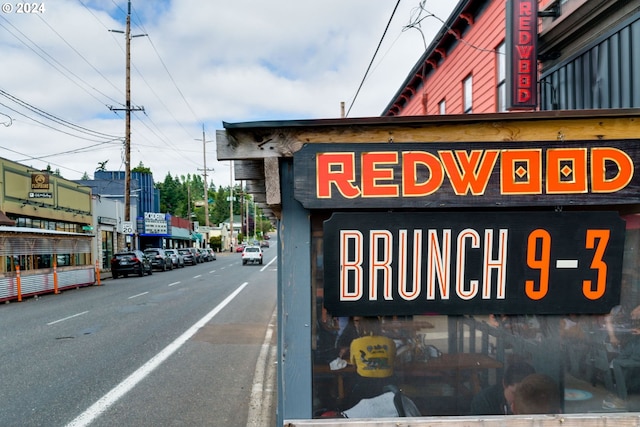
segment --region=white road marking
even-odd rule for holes
[[[204,326],[238,295],[249,283],[245,282],[219,304],[211,311],[186,331],[180,336],[115,387],[67,425],[69,427],[87,426],[107,410],[141,381],[158,367]]]
[[[51,325],[77,317],[85,314],[89,312],[87,311],[83,311],[85,312],[78,313],[64,318],[47,323],[47,325]]]
[[[193,277],[194,279],[199,278],[203,275],[197,275]]]
[[[260,427],[266,425],[270,422],[270,417],[275,379],[274,369],[271,368],[276,360],[276,346],[271,346],[271,340],[276,322],[276,310],[274,310],[266,332],[264,340],[258,358],[256,366],[250,399],[249,410],[247,418],[247,427]]]
[[[170,287],[181,283],[179,280],[178,282],[174,282],[169,284],[168,286]]]
[[[271,265],[277,258],[278,257],[274,257],[271,261],[264,266],[262,267],[260,271],[263,271]]]
[[[138,294],[128,297],[128,299],[133,299],[147,294],[150,292],[146,291],[148,292],[145,292]]]

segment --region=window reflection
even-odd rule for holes
[[[608,313],[551,315],[497,313],[479,316],[451,316],[432,314],[409,316],[369,317],[351,316],[344,318],[334,317],[323,307],[322,262],[315,254],[322,254],[322,236],[316,229],[322,225],[319,220],[314,221],[314,299],[316,322],[314,329],[313,358],[313,408],[315,417],[336,417],[347,411],[358,414],[363,402],[380,410],[387,405],[381,400],[370,401],[371,397],[382,396],[391,389],[399,390],[417,409],[422,416],[489,414],[501,415],[513,413],[513,403],[518,385],[528,378],[520,394],[526,396],[525,389],[552,384],[557,386],[557,399],[538,406],[521,403],[520,407],[532,411],[558,407],[562,413],[578,413],[640,410],[640,280],[637,249],[640,245],[640,234],[635,216],[627,221],[623,278],[621,285],[621,304]],[[371,379],[363,376],[354,360],[352,342],[367,336],[384,337],[393,341],[394,353],[392,357],[383,352],[378,355],[380,364],[393,360],[392,369]],[[396,416],[392,403],[387,414],[371,412],[371,417]],[[372,348],[384,341],[375,339]],[[371,354],[365,349],[365,357],[371,359]]]

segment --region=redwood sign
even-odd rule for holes
[[[507,83],[507,109],[537,109],[537,30],[538,0],[507,0],[506,37],[507,71],[506,75]]]
[[[625,222],[615,212],[433,212],[403,213],[335,213],[324,225],[323,257],[324,263],[324,304],[332,315],[406,315],[430,313],[449,314],[533,314],[608,313],[619,301],[625,233]]]
[[[407,144],[310,144],[294,154],[294,166],[296,171],[295,198],[308,208],[404,208],[550,206],[627,204],[640,202],[640,179],[635,172],[639,166],[640,146],[637,141],[590,141],[545,143],[517,142],[506,143]]]

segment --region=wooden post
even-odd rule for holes
[[[22,301],[21,286],[20,266],[18,265],[16,265],[16,277],[17,291],[18,301],[20,302]]]
[[[54,254],[53,259],[53,276],[54,290],[54,294],[59,294],[58,287],[58,283],[57,264],[57,256],[58,255]]]

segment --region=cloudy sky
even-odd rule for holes
[[[215,131],[222,128],[222,122],[332,118],[340,116],[340,102],[345,102],[349,117],[380,116],[422,53],[458,2],[451,0],[325,0],[319,2],[280,0],[261,1],[177,0],[131,0],[131,102],[133,108],[131,126],[131,164],[149,166],[156,181],[163,181],[166,175],[202,174],[205,159],[202,140],[204,126],[206,145],[206,161],[210,182],[217,186],[229,186],[229,162],[216,162]],[[125,31],[127,0],[50,0],[34,3],[44,8],[19,14],[18,2],[4,1],[0,17],[0,156],[38,169],[57,168],[66,179],[80,179],[85,172],[91,177],[100,164],[106,162],[106,170],[124,170],[125,100],[125,35],[111,30]],[[358,93],[369,64],[371,68]]]

